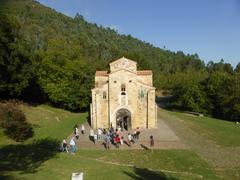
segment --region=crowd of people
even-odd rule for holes
[[[135,129],[132,133],[128,131],[125,130],[119,126],[115,129],[111,124],[111,128],[98,128],[94,133],[94,129],[90,129],[89,134],[89,140],[96,144],[100,143],[103,144],[106,150],[109,150],[111,146],[115,146],[117,148],[125,144],[130,147],[139,140],[140,134],[140,129],[139,127]],[[69,142],[69,147],[67,141],[64,139],[62,143],[61,150],[61,151],[73,154],[75,154],[75,153],[77,149],[77,142],[79,139],[79,129],[81,130],[81,134],[85,134],[85,128],[83,124],[79,127],[80,126],[76,125],[74,127],[73,135]],[[154,147],[154,140],[152,134],[150,137],[150,147]]]
[[[124,131],[121,127],[117,127],[116,130],[112,125],[111,127],[106,129],[102,128],[98,128],[96,132],[96,134],[93,129],[91,129],[89,135],[89,139],[95,144],[97,144],[99,142],[103,142],[103,144],[107,150],[110,148],[110,145],[114,145],[117,149],[118,148],[122,145],[125,144],[129,146],[130,146],[139,140],[140,133],[140,129],[138,128],[132,133]]]

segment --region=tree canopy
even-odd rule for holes
[[[153,70],[154,76],[154,86],[159,90],[166,90],[174,96],[174,105],[186,110],[195,111],[230,120],[234,120],[239,119],[239,84],[240,64],[234,70],[231,65],[222,60],[218,63],[210,61],[206,66],[197,54],[185,54],[181,51],[175,52],[157,47],[128,35],[121,35],[113,29],[86,22],[83,16],[77,13],[74,18],[66,16],[33,0],[0,0],[0,99],[19,98],[34,101],[48,102],[60,107],[75,111],[86,110],[89,106],[91,91],[89,90],[93,87],[94,73],[97,70],[108,69],[109,62],[124,56],[137,61],[139,69],[149,69]]]

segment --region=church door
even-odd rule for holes
[[[127,130],[131,129],[131,114],[129,110],[122,108],[124,109],[119,109],[116,114],[116,123],[117,127],[120,126],[122,130]]]

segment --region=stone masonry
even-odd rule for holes
[[[152,128],[156,126],[157,114],[156,106],[155,101],[155,87],[153,87],[152,79],[152,75],[153,75],[151,70],[144,70],[138,71],[136,62],[123,57],[119,59],[110,63],[110,72],[106,71],[96,71],[95,76],[95,86],[92,90],[92,102],[90,106],[91,112],[91,125],[93,129],[102,128],[107,128],[111,126],[115,127],[119,126],[126,130],[138,128]]]

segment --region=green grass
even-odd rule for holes
[[[3,129],[0,129],[0,147],[6,145],[15,143],[14,142],[14,141],[8,138],[4,135]]]
[[[32,179],[69,179],[72,172],[84,172],[84,179],[123,179],[136,179],[141,177],[147,179],[158,179],[162,178],[175,179],[201,179],[201,175],[205,179],[217,179],[210,167],[195,154],[189,151],[179,150],[157,150],[152,152],[144,150],[128,150],[124,151],[112,150],[107,152],[102,150],[80,150],[76,155],[72,155],[63,153],[59,154],[58,156],[47,161],[33,174],[29,173],[25,174],[17,174],[19,178]],[[109,162],[119,163],[119,165],[108,164]],[[151,170],[145,169],[147,168],[151,168]],[[103,161],[96,161],[99,159]],[[127,165],[134,165],[132,166],[125,166]],[[188,171],[188,174],[184,173]]]
[[[70,179],[71,172],[84,172],[84,179],[162,179],[217,179],[211,166],[190,150],[156,150],[152,151],[140,150],[112,150],[108,151],[98,150],[79,150],[76,155],[72,155],[64,153],[51,153],[51,144],[57,142],[50,140],[45,140],[46,137],[61,139],[65,138],[72,133],[74,125],[86,121],[87,113],[73,113],[60,109],[55,108],[45,105],[33,107],[22,106],[22,109],[26,114],[28,121],[34,125],[35,136],[31,139],[41,139],[43,140],[35,144],[30,140],[21,145],[14,143],[3,135],[0,130],[0,144],[5,145],[0,148],[0,173],[0,177],[9,176],[10,178],[29,179],[61,179]],[[194,126],[199,123],[198,128],[204,128],[203,122],[195,122],[193,119],[199,117],[192,117],[175,113],[170,114],[186,119],[185,121]],[[215,132],[210,125],[207,130]],[[208,120],[203,120],[210,124],[212,123]],[[225,178],[229,174],[224,174]]]
[[[23,106],[22,105],[22,109],[25,113],[28,121],[33,124],[34,130],[34,139],[46,138],[47,137],[56,138],[61,140],[62,139],[66,138],[73,132],[73,128],[75,124],[80,124],[86,121],[87,117],[87,113],[72,113],[68,111],[51,107],[47,105],[41,105],[36,107],[29,106],[31,107]]]
[[[205,138],[214,142],[215,144],[223,146],[240,146],[240,125],[236,124],[232,122],[216,119],[208,117],[201,117],[188,114],[186,114],[178,112],[174,112],[163,110],[162,109],[158,112],[163,112],[169,114],[170,114],[184,121],[189,127],[190,128]]]

